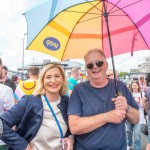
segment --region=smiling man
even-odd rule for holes
[[[130,121],[134,124],[139,123],[139,117],[138,106],[131,94],[124,83],[117,81],[118,87],[118,91],[122,93],[122,96],[115,97],[116,93],[114,80],[107,78],[106,73],[108,68],[108,64],[105,56],[103,52],[98,49],[93,49],[86,54],[84,58],[87,72],[89,79],[90,80],[79,84],[74,88],[70,98],[68,110],[69,120],[69,126],[71,131],[75,136],[75,149],[80,150],[127,150],[126,140],[125,127],[125,123],[126,119]]]

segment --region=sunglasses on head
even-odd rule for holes
[[[102,67],[104,63],[104,61],[96,61],[95,64],[97,67]],[[86,66],[87,69],[92,69],[94,67],[94,63],[88,63]]]

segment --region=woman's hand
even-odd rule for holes
[[[27,150],[32,150],[31,145],[30,147],[29,143],[26,149]]]
[[[62,144],[64,144],[64,150],[73,150],[74,140],[73,136],[72,136],[62,139]]]

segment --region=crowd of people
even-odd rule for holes
[[[146,88],[143,79],[139,81],[135,80],[130,84],[130,89],[122,82],[116,79],[114,83],[114,75],[113,70],[108,70],[108,62],[103,52],[98,49],[92,49],[87,52],[84,57],[87,75],[86,81],[78,83],[78,81],[80,74],[79,68],[72,68],[71,72],[71,76],[67,79],[63,70],[60,64],[48,64],[41,70],[37,67],[31,67],[29,70],[29,79],[25,81],[20,81],[17,85],[11,80],[15,85],[15,87],[5,83],[11,83],[7,76],[7,67],[2,65],[2,61],[0,58],[0,130],[1,139],[0,144],[0,150],[63,150],[132,150],[130,149],[141,150],[141,131],[144,120],[144,110],[147,112],[150,120],[150,95],[150,90]],[[150,134],[148,140],[147,150],[150,150]],[[150,123],[148,120],[148,127],[150,132]],[[116,70],[116,74],[118,77],[118,73]],[[117,90],[116,92],[116,83],[117,85]],[[121,94],[116,93],[117,91]]]

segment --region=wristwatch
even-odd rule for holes
[[[129,113],[130,111],[130,106],[128,104],[126,111],[126,113]]]

